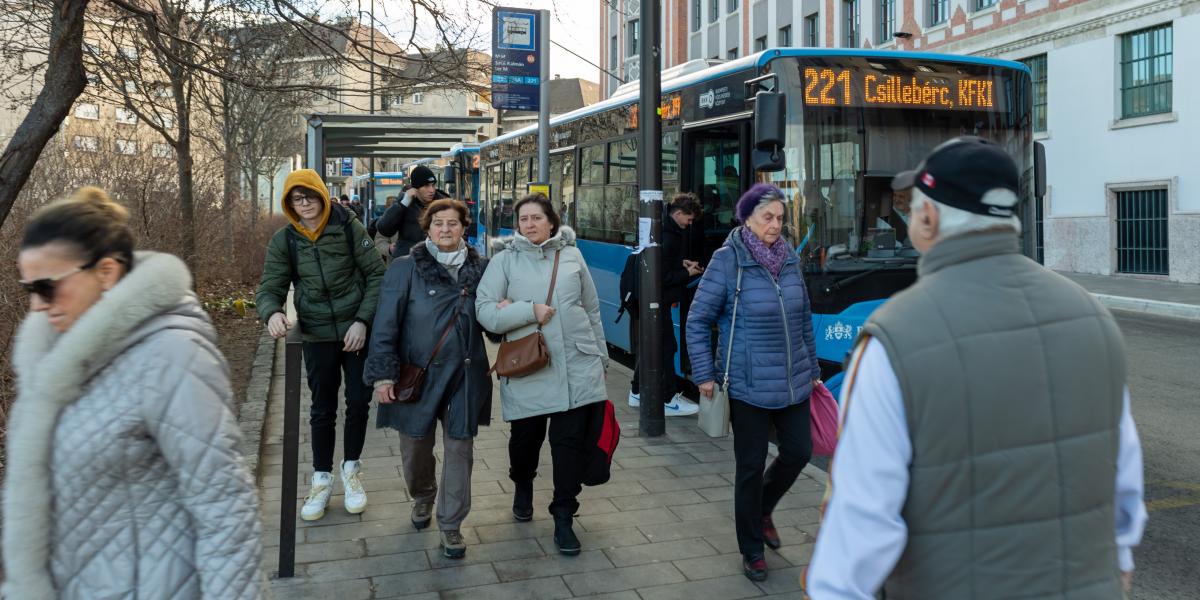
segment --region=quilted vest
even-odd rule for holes
[[[902,515],[908,529],[907,546],[885,585],[888,600],[1036,598],[1041,599],[1120,599],[1114,528],[1114,486],[1125,373],[1123,341],[1113,317],[1082,288],[1020,254],[1017,237],[1010,232],[987,232],[942,240],[920,261],[918,282],[889,301],[871,317],[863,331],[883,343],[900,384],[913,451],[908,492]]]

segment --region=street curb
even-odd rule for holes
[[[276,341],[263,326],[244,399],[238,410],[238,421],[242,437],[241,449],[244,463],[257,485],[260,477],[259,468],[266,414],[277,346]]]
[[[1110,309],[1143,313],[1166,317],[1200,321],[1200,305],[1161,301],[1094,293],[1093,294],[1100,302]]]

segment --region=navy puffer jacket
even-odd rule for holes
[[[777,283],[765,267],[756,262],[741,238],[741,226],[731,232],[722,247],[715,252],[701,280],[689,313],[686,326],[687,344],[695,383],[718,381],[722,378],[733,310],[738,267],[742,268],[741,296],[730,362],[730,397],[761,408],[777,409],[805,402],[809,399],[813,381],[819,378],[820,372],[816,359],[810,303],[797,256],[791,252]],[[715,362],[710,343],[710,331],[715,322],[719,330]]]

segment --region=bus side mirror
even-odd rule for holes
[[[1044,145],[1040,142],[1034,142],[1034,194],[1036,198],[1044,198],[1046,191],[1046,158]]]
[[[786,107],[786,98],[783,93],[760,91],[755,96],[754,121],[754,145],[755,149],[769,152],[780,149],[785,143]]]

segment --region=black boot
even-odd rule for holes
[[[527,481],[523,482],[515,482],[515,489],[513,505],[513,515],[516,520],[522,522],[527,522],[532,520],[533,516],[533,492],[532,481]]]
[[[575,556],[581,553],[581,545],[572,528],[572,523],[573,517],[569,514],[554,514],[555,527],[554,534],[554,541],[560,553],[567,556]]]

